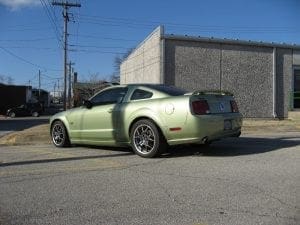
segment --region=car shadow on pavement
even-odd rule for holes
[[[42,159],[33,160],[21,161],[10,162],[4,163],[0,163],[0,168],[3,167],[14,166],[18,166],[34,164],[48,163],[57,162],[63,162],[80,160],[93,159],[108,158],[119,157],[131,155],[134,153],[126,152],[122,152],[120,153],[113,154],[99,155],[87,156],[69,157],[58,158]]]
[[[209,146],[193,144],[189,145],[185,145],[170,147],[168,152],[160,157],[175,157],[196,156],[223,157],[230,157],[244,155],[259,154],[278,150],[283,148],[287,148],[291,147],[300,146],[300,136],[296,137],[270,138],[245,137],[235,138],[230,138],[219,141],[214,142]],[[293,140],[294,138],[298,138],[297,140]]]

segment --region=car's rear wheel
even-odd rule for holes
[[[55,121],[51,127],[51,136],[53,144],[57,147],[66,147],[70,145],[70,143],[69,139],[68,134],[64,125],[61,121]]]
[[[9,115],[9,117],[13,118],[17,116],[16,115],[15,112],[10,112]]]
[[[134,152],[140,156],[147,158],[149,158],[154,157],[159,155],[165,151],[167,146],[164,136],[162,135],[160,131],[154,123],[150,120],[146,119],[143,119],[138,121],[133,125],[130,133],[131,143]]]

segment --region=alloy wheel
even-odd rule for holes
[[[56,146],[60,146],[64,143],[65,139],[65,133],[64,128],[61,124],[57,123],[53,125],[52,132],[52,138],[53,142]]]
[[[135,148],[142,154],[146,154],[150,152],[154,149],[155,145],[155,137],[154,132],[150,126],[145,124],[141,124],[135,128],[133,135]]]

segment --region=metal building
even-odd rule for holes
[[[300,108],[300,45],[294,45],[248,41],[182,36],[165,34],[162,25],[156,29],[140,44],[136,48],[122,63],[120,68],[121,84],[134,83],[161,83],[178,86],[188,90],[224,90],[232,92],[235,96],[238,102],[240,110],[244,117],[253,118],[287,118],[289,110],[295,110]]]

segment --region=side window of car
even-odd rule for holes
[[[147,91],[139,89],[136,89],[133,93],[130,100],[135,100],[144,99],[151,98],[153,94],[152,92]]]
[[[118,87],[120,88],[115,88],[106,90],[101,92],[92,98],[91,101],[94,105],[95,105],[114,104],[122,101],[127,92],[128,89],[126,88],[122,88]]]

